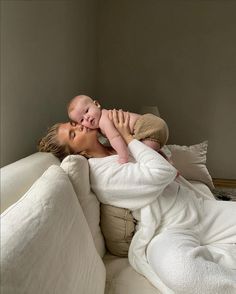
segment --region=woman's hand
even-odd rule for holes
[[[109,118],[113,123],[116,128],[127,144],[128,144],[133,140],[133,136],[132,136],[129,125],[130,117],[130,116],[129,112],[124,112],[121,109],[118,111],[115,109],[111,110],[109,110]]]

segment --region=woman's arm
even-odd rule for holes
[[[156,151],[150,148],[148,148],[148,152],[145,150],[147,150],[146,146],[142,146],[145,144],[141,143],[136,143],[131,141],[136,141],[133,137],[130,130],[129,125],[129,118],[130,120],[129,112],[124,113],[122,110],[116,111],[118,110],[112,109],[114,110],[109,110],[109,117],[112,121],[114,125],[123,138],[136,161],[140,163],[143,163],[150,168],[156,168],[156,164],[162,164],[160,163],[166,164],[166,159],[164,159],[159,156],[158,156]],[[175,173],[177,173],[177,170],[170,164],[169,163],[169,168]]]
[[[117,117],[117,121],[115,121],[117,128],[124,139],[128,143],[128,147],[135,160],[122,165],[117,163],[114,157],[107,157],[100,159],[93,158],[88,161],[90,162],[91,180],[92,188],[101,202],[121,207],[125,207],[134,210],[142,207],[154,201],[171,182],[175,179],[176,173],[176,169],[163,158],[160,154],[139,141],[133,138],[127,125],[128,118],[125,122],[122,118],[120,113],[120,120],[117,113],[113,117]]]

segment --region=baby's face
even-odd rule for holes
[[[70,119],[86,127],[91,129],[95,129],[99,128],[99,122],[101,114],[101,110],[95,104],[92,100],[87,99],[83,99],[83,98],[78,101],[77,100],[73,109],[69,114]]]

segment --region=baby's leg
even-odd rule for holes
[[[157,142],[152,140],[146,139],[145,139],[141,141],[143,142],[143,143],[151,148],[156,151],[159,152],[160,148],[160,144]]]
[[[141,141],[143,142],[143,143],[159,153],[160,154],[168,161],[172,164],[172,163],[168,157],[166,155],[160,148],[160,144],[157,142],[152,140],[146,139]]]

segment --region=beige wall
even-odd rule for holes
[[[7,0],[1,2],[1,165],[5,165],[36,151],[36,143],[47,127],[56,122],[67,119],[65,107],[70,98],[79,92],[94,93],[96,53],[96,26],[97,0],[57,0],[37,1]]]
[[[158,105],[161,114],[168,122],[170,129],[170,143],[185,144],[194,144],[205,140],[209,140],[208,159],[207,165],[213,177],[231,178],[236,179],[236,40],[236,1],[212,1],[190,0],[186,1],[152,0],[122,0],[116,1],[102,0],[100,7],[100,15],[99,52],[98,50],[99,62],[97,76],[98,95],[108,108],[116,106],[138,111],[141,105]]]
[[[85,93],[98,96],[106,107],[121,107],[138,112],[142,105],[158,105],[161,114],[168,122],[171,134],[169,143],[186,144],[193,144],[209,139],[208,162],[209,169],[213,177],[236,178],[236,139],[235,135],[236,117],[236,20],[235,16],[236,1],[174,0],[121,0],[117,1],[101,0],[98,10],[96,0],[6,0],[1,2],[1,153],[2,165],[10,163],[35,151],[36,142],[46,128],[54,122],[66,119],[65,107],[69,99],[77,93]],[[97,27],[97,15],[100,19]]]

